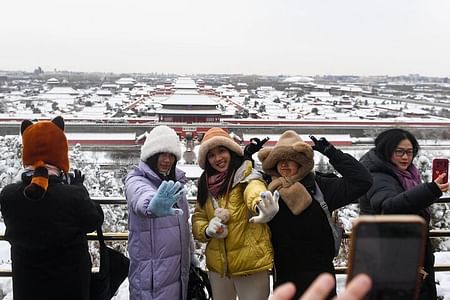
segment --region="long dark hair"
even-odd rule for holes
[[[207,200],[209,191],[208,190],[207,177],[218,173],[218,171],[213,168],[210,164],[206,158],[205,165],[205,169],[202,173],[199,179],[198,185],[197,202],[199,203],[200,207],[204,207]],[[222,186],[219,192],[219,195],[225,195],[228,191],[227,192],[228,187],[234,178],[235,171],[241,166],[244,161],[244,156],[239,156],[234,152],[227,148],[230,154],[231,159],[228,168],[228,173]]]
[[[418,143],[414,135],[404,129],[394,128],[395,129],[390,129],[383,132],[379,134],[375,140],[375,151],[377,156],[386,162],[390,162],[393,154],[399,143],[403,140],[408,139],[411,143],[413,147],[413,158],[417,155],[420,148]]]
[[[176,170],[175,172],[177,162],[176,158],[170,170],[168,175],[161,174],[158,169],[158,158],[161,153],[157,153],[148,158],[145,162],[161,179],[161,180],[166,181],[171,180],[176,181]]]

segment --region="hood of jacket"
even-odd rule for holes
[[[394,166],[388,162],[386,162],[381,159],[377,156],[374,148],[370,150],[360,158],[360,163],[366,167],[371,173],[379,172],[380,173],[386,173],[391,175],[395,177],[397,177],[397,176],[394,171]]]

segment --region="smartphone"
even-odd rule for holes
[[[379,215],[375,216],[361,216],[354,223],[351,236],[351,244],[347,277],[347,283],[359,273],[364,273],[370,276],[372,280],[372,288],[365,299],[388,299],[403,300],[418,299],[421,278],[420,271],[423,265],[427,229],[423,218],[413,215]]]
[[[446,158],[434,158],[432,164],[432,181],[434,181],[440,174],[445,173],[446,173],[443,184],[444,183],[448,182],[448,174],[449,160]]]

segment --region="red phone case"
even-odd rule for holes
[[[440,174],[445,173],[446,173],[446,175],[444,179],[444,183],[448,181],[448,174],[449,160],[446,158],[437,158],[433,160],[432,167],[432,180],[434,181]]]

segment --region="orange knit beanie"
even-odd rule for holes
[[[205,168],[206,158],[207,153],[212,149],[218,146],[223,146],[234,152],[239,156],[243,156],[243,150],[240,145],[237,144],[223,128],[213,127],[206,132],[201,142],[198,157],[198,162],[199,166],[203,169]]]

